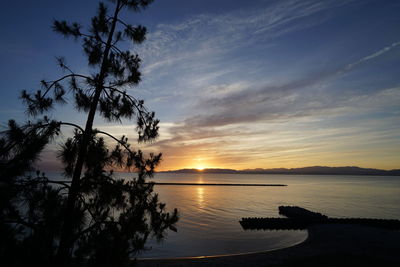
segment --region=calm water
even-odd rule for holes
[[[293,245],[304,240],[307,236],[306,231],[243,231],[238,221],[243,217],[279,217],[278,206],[283,205],[296,205],[334,217],[360,217],[394,219],[400,219],[400,177],[311,175],[260,175],[224,174],[157,174],[153,181],[160,182],[219,183],[272,183],[287,184],[287,187],[247,187],[203,186],[199,185],[191,186],[155,185],[155,190],[159,195],[161,201],[167,203],[167,209],[179,208],[180,220],[177,225],[178,233],[170,231],[166,240],[161,244],[151,241],[146,244],[153,249],[137,256],[141,258],[158,258],[215,255],[250,252],[277,249]],[[129,179],[129,175],[120,173],[116,175]]]
[[[150,241],[151,250],[138,256],[141,257],[174,257],[215,255],[276,249],[286,247],[302,241],[307,237],[306,231],[243,231],[238,221],[243,217],[279,217],[278,206],[283,205],[296,205],[334,217],[359,217],[400,219],[400,177],[350,176],[286,175],[197,174],[157,174],[154,180],[160,182],[230,183],[286,183],[288,187],[232,187],[210,186],[180,186],[156,185],[155,190],[160,196],[161,201],[165,202],[170,209],[175,207],[179,209],[181,218],[177,226],[178,233],[169,232],[167,240],[160,244]]]

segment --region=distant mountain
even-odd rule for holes
[[[238,170],[230,169],[206,169],[202,170],[194,169],[185,169],[165,171],[159,173],[204,173],[237,174],[295,174],[318,175],[368,175],[391,176],[400,176],[400,169],[388,170],[384,170],[368,168],[362,168],[353,166],[339,167],[313,166],[314,167],[292,168],[283,168],[265,169],[261,168],[251,169]]]
[[[211,168],[207,169],[200,170],[196,169],[182,169],[176,170],[162,171],[159,173],[225,173],[230,174],[237,173],[241,173],[241,171],[230,169],[216,169]]]

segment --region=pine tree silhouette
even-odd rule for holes
[[[27,107],[27,112],[35,117],[45,114],[57,104],[62,104],[72,100],[77,110],[88,114],[85,127],[69,122],[51,120],[46,117],[34,123],[18,126],[14,121],[10,121],[8,130],[3,132],[0,140],[1,192],[1,233],[9,238],[1,243],[1,253],[15,265],[36,264],[58,266],[77,264],[84,266],[125,266],[132,263],[130,258],[143,249],[149,235],[162,241],[168,229],[176,231],[175,224],[179,217],[176,209],[171,213],[165,212],[165,204],[159,202],[158,197],[153,191],[154,184],[148,181],[161,159],[161,154],[150,154],[146,159],[142,151],[133,149],[125,136],[119,139],[92,126],[96,113],[111,122],[120,122],[124,119],[136,121],[139,142],[150,142],[158,136],[158,122],[154,113],[147,110],[143,102],[128,94],[125,88],[138,85],[142,76],[139,70],[141,60],[138,55],[118,48],[120,42],[128,40],[136,45],[145,41],[146,27],[139,25],[131,25],[120,19],[123,9],[139,12],[146,8],[153,0],[114,0],[111,14],[104,3],[100,3],[87,31],[80,24],[54,20],[53,29],[58,33],[81,41],[89,65],[98,71],[91,75],[84,75],[74,72],[62,57],[57,59],[59,67],[67,74],[53,81],[42,81],[42,89],[33,94],[23,90],[21,97]],[[44,148],[63,127],[74,127],[74,133],[62,146],[59,154],[67,181],[54,181],[39,173],[34,177],[25,174]],[[109,169],[116,166],[136,172],[136,177],[130,181],[116,179]],[[108,149],[104,136],[116,142],[114,147]],[[20,250],[24,257],[16,257],[16,249]]]

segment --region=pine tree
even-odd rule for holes
[[[31,235],[24,239],[23,249],[29,248],[44,256],[43,264],[62,266],[68,266],[73,258],[75,263],[100,266],[124,266],[130,263],[130,257],[144,248],[147,238],[152,235],[158,240],[164,239],[167,228],[176,231],[174,224],[178,221],[177,209],[171,214],[165,211],[165,204],[159,202],[158,197],[153,191],[154,184],[148,181],[161,159],[161,154],[150,154],[146,159],[141,150],[133,150],[125,136],[119,139],[103,131],[93,128],[94,117],[98,114],[110,122],[120,122],[124,119],[136,121],[139,142],[150,142],[158,136],[158,122],[154,113],[147,110],[143,102],[128,94],[126,88],[137,85],[142,77],[139,71],[141,60],[137,54],[120,50],[118,43],[128,40],[136,45],[145,41],[146,27],[139,25],[131,25],[121,20],[121,14],[124,10],[139,12],[146,8],[153,0],[114,0],[111,14],[104,3],[99,3],[97,14],[92,18],[87,33],[80,24],[54,20],[53,29],[58,33],[81,41],[89,65],[98,71],[93,75],[84,75],[74,72],[61,57],[57,59],[59,67],[68,74],[53,81],[42,81],[42,89],[33,94],[23,91],[21,96],[27,107],[27,112],[35,117],[46,113],[57,104],[64,104],[72,99],[77,110],[87,113],[86,125],[82,127],[71,122],[53,121],[46,118],[34,124],[30,123],[21,127],[12,122],[4,138],[0,139],[0,146],[4,152],[0,156],[0,163],[12,170],[26,158],[33,162],[44,147],[64,126],[74,127],[74,133],[62,146],[59,156],[65,166],[64,173],[69,182],[52,181],[43,174],[38,173],[37,177],[21,177],[23,169],[16,173],[7,172],[1,173],[1,179],[10,178],[9,184],[15,193],[1,203],[8,203],[8,212],[3,211],[5,225],[10,218],[11,225],[29,229]],[[116,179],[109,169],[116,166],[126,168],[136,173],[137,177],[130,181]],[[18,138],[31,141],[40,140],[35,147],[31,147],[31,155],[18,145]],[[13,205],[16,199],[25,200],[28,205],[24,212]],[[104,136],[117,142],[112,149],[108,148]],[[18,233],[26,236],[27,230],[22,230]]]

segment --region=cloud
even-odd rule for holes
[[[147,74],[163,72],[171,67],[182,69],[190,68],[193,64],[197,66],[212,56],[217,56],[216,60],[232,51],[255,44],[272,45],[269,41],[276,37],[306,28],[320,23],[330,17],[325,12],[323,16],[312,16],[322,12],[347,4],[353,1],[318,1],[292,0],[290,1],[277,1],[271,2],[260,8],[247,8],[243,10],[235,10],[228,13],[218,14],[199,14],[182,21],[172,24],[159,24],[155,31],[149,33],[147,42],[139,49],[145,63],[143,72]]]
[[[185,119],[184,123],[191,127],[211,127],[241,123],[251,123],[257,121],[284,120],[310,116],[335,115],[348,112],[349,108],[358,103],[368,104],[367,107],[372,108],[371,103],[379,104],[380,107],[385,106],[396,106],[399,102],[399,93],[393,88],[378,90],[370,94],[359,95],[359,91],[352,92],[350,87],[346,90],[349,92],[338,95],[334,92],[330,92],[327,90],[327,84],[331,80],[337,79],[342,75],[349,72],[361,64],[376,58],[390,51],[400,43],[400,41],[377,51],[343,67],[323,72],[314,73],[304,78],[279,85],[267,85],[260,88],[254,88],[246,84],[238,84],[216,87],[220,90],[220,94],[210,94],[200,99],[197,104],[197,110],[205,110],[208,112]]]
[[[148,146],[152,150],[165,152],[166,166],[190,166],[194,158],[208,159],[210,165],[223,167],[233,163],[235,168],[252,165],[259,167],[273,159],[281,166],[289,166],[291,161],[302,163],[321,160],[317,156],[339,163],[340,153],[344,161],[361,153],[369,147],[373,152],[372,144],[378,143],[387,148],[391,146],[383,141],[393,135],[396,129],[390,129],[388,120],[382,120],[382,113],[393,121],[398,123],[400,99],[398,84],[388,82],[371,88],[368,82],[374,79],[374,72],[362,78],[355,76],[355,71],[367,66],[383,55],[392,52],[399,47],[400,42],[394,42],[372,52],[364,52],[368,49],[365,45],[357,51],[365,54],[352,62],[345,60],[354,56],[344,44],[340,49],[328,38],[317,41],[315,51],[303,50],[300,43],[299,52],[291,51],[278,57],[273,51],[285,51],[288,39],[302,30],[319,25],[337,14],[334,10],[355,1],[302,1],[290,0],[286,1],[266,1],[262,8],[237,10],[216,14],[200,14],[172,24],[159,24],[155,31],[151,32],[147,42],[140,52],[143,56],[145,77],[142,86],[156,99],[149,102],[161,110],[162,121],[168,121],[168,125],[163,125],[160,140]],[[377,132],[375,128],[378,124],[388,132]],[[305,33],[305,38],[316,33],[318,29]],[[349,143],[354,144],[355,151],[350,151]],[[381,70],[375,70],[378,76]]]
[[[165,161],[163,165],[170,169],[186,167],[196,167],[196,159],[201,159],[204,166],[237,168],[299,166],[318,164],[344,164],[361,162],[362,155],[373,158],[373,150],[380,155],[397,153],[398,149],[392,145],[399,137],[399,127],[391,122],[400,120],[400,113],[397,117],[375,120],[371,118],[354,121],[343,122],[339,124],[324,120],[318,121],[300,121],[292,120],[284,122],[270,122],[266,123],[256,122],[249,124],[244,123],[235,125],[207,128],[195,128],[184,125],[170,125],[167,131],[173,133],[170,138],[164,139],[151,145],[148,149],[163,152]],[[392,123],[392,128],[387,127],[388,123]],[[393,158],[389,164],[393,165]]]
[[[390,50],[385,47],[378,52],[365,56],[356,62],[328,71],[315,73],[303,78],[286,83],[254,88],[254,84],[243,82],[206,87],[207,97],[199,98],[195,107],[197,115],[187,117],[182,122],[169,124],[165,131],[169,133],[168,138],[164,138],[152,145],[153,148],[165,152],[172,159],[190,161],[194,156],[208,158],[210,162],[222,162],[227,166],[247,166],[254,163],[254,159],[260,159],[259,164],[274,160],[283,166],[298,157],[299,153],[310,155],[310,159],[318,160],[317,155],[333,161],[333,157],[325,151],[342,153],[348,158],[368,151],[391,147],[386,140],[395,140],[400,137],[394,133],[400,129],[387,127],[388,120],[379,119],[384,131],[378,131],[373,114],[378,114],[384,110],[392,114],[385,116],[393,121],[399,121],[400,87],[378,88],[370,93],[343,87],[339,93],[331,87],[333,82],[360,65],[382,55]],[[354,126],[342,126],[351,123],[351,117],[359,117]],[[349,152],[350,147],[345,146],[349,143],[353,143],[357,151]],[[362,118],[369,113],[371,118]],[[364,147],[359,144],[369,144]]]
[[[400,42],[395,42],[383,48],[369,55],[368,55],[353,63],[348,64],[344,69],[344,71],[347,71],[352,69],[357,66],[366,62],[374,59],[377,57],[381,56],[381,55],[390,51],[400,45]]]
[[[259,93],[263,94],[267,97],[271,97],[269,93],[275,89],[268,86],[261,88],[267,81],[261,79],[260,62],[259,56],[250,56],[252,48],[261,46],[264,50],[275,45],[274,38],[319,24],[331,16],[329,10],[348,4],[354,1],[308,1],[290,0],[288,1],[270,1],[260,8],[249,8],[216,14],[200,14],[172,24],[159,24],[155,31],[150,32],[148,39],[139,51],[143,59],[143,82],[139,87],[144,90],[139,93],[141,98],[148,99],[147,103],[159,106],[174,101],[177,109],[187,111],[191,115],[198,111],[193,109],[195,99],[204,95],[214,96],[228,94],[232,91],[241,91],[245,88],[253,87],[252,95]],[[231,95],[223,100],[228,103],[232,101],[236,103],[235,97],[241,98],[249,103],[262,101],[262,95],[256,99],[242,98],[242,94]],[[311,78],[320,80],[330,73],[320,73],[292,82],[303,83],[305,87]],[[284,87],[299,87],[300,85],[282,84],[284,85],[272,85],[278,90],[285,91]],[[251,114],[242,119],[247,119],[259,115]],[[209,102],[218,105],[218,98]],[[240,83],[240,87],[235,87],[234,83]]]

